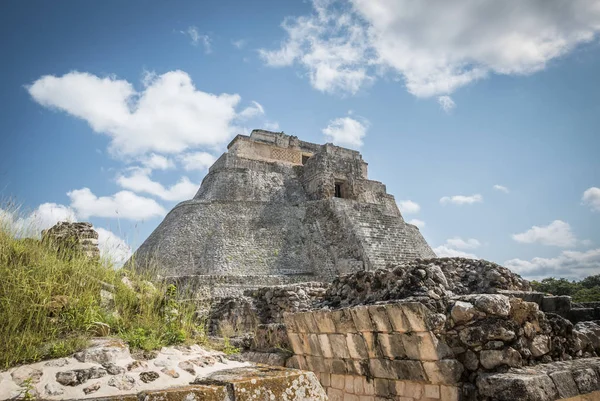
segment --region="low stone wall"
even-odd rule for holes
[[[558,315],[540,311],[538,304],[498,294],[475,294],[448,298],[399,301],[331,310],[325,309],[285,315],[284,319],[294,357],[287,361],[287,366],[314,371],[326,389],[331,400],[354,400],[361,396],[392,400],[412,401],[419,400],[511,400],[552,401],[566,397],[567,393],[561,394],[555,382],[541,399],[538,392],[512,392],[522,396],[515,398],[505,398],[493,394],[485,387],[494,380],[507,388],[523,386],[519,380],[530,380],[520,376],[527,365],[537,372],[551,370],[550,364],[559,361],[571,361],[575,372],[587,363],[596,363],[600,347],[600,326],[593,322],[583,322],[575,325]],[[579,386],[579,393],[586,394],[600,389],[600,381],[591,377],[599,385]],[[514,371],[510,376],[494,376]],[[505,382],[514,375],[513,383]]]
[[[210,306],[208,321],[208,326],[210,334],[231,336],[246,333],[255,333],[259,325],[266,325],[282,323],[284,313],[312,310],[313,305],[321,301],[326,291],[327,284],[315,282],[302,283],[258,288],[244,291],[244,296],[228,297],[217,299]]]
[[[527,369],[513,369],[509,372],[505,373],[485,374],[480,376],[477,381],[478,393],[495,401],[531,400],[572,400],[577,399],[582,400],[600,400],[600,358],[589,359],[557,362],[541,365]]]
[[[422,303],[408,302],[382,305],[359,306],[352,308],[329,311],[325,310],[286,315],[284,319],[287,327],[289,340],[295,355],[288,365],[315,372],[328,394],[330,401],[353,400],[370,400],[400,399],[404,401],[439,399],[445,401],[457,401],[459,392],[458,387],[463,370],[462,364],[455,359],[451,349],[439,340],[431,330],[430,312]]]

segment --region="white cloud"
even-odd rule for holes
[[[445,243],[433,249],[436,254],[440,257],[461,257],[465,258],[478,259],[476,255],[472,253],[466,252],[463,250],[471,249],[475,249],[481,246],[481,244],[478,240],[473,238],[465,240],[459,237],[452,237],[454,238],[447,239]]]
[[[239,112],[239,117],[246,119],[248,119],[263,115],[265,114],[265,112],[263,106],[259,103],[255,101],[252,101],[253,105],[246,108],[240,113]]]
[[[211,38],[207,35],[200,34],[196,26],[191,26],[185,31],[180,31],[180,32],[189,36],[194,46],[203,45],[206,54],[210,54],[212,51],[211,41],[212,42]]]
[[[447,240],[446,243],[449,247],[460,249],[473,249],[478,248],[481,244],[478,240],[473,238],[465,240],[459,237],[455,237]]]
[[[165,170],[170,169],[175,167],[173,161],[166,157],[153,153],[145,157],[141,161],[142,165],[147,168],[154,170]]]
[[[312,86],[320,91],[331,92],[338,90],[354,94],[375,75],[388,72],[402,76],[408,92],[420,97],[447,95],[461,87],[491,74],[516,75],[530,74],[545,68],[548,62],[567,53],[580,44],[592,41],[600,29],[600,4],[593,0],[536,0],[476,1],[448,0],[431,3],[407,0],[361,0],[337,1],[313,0],[314,13],[303,16],[286,18],[281,25],[287,36],[277,50],[261,50],[260,55],[269,66],[288,66],[297,63],[307,71]]]
[[[582,200],[583,204],[589,206],[592,211],[600,211],[600,188],[596,187],[590,187],[583,193]]]
[[[478,203],[483,201],[483,197],[479,194],[468,196],[459,195],[451,196],[445,196],[440,199],[440,203],[443,205],[450,203],[458,205]]]
[[[558,256],[554,258],[542,258],[538,257],[534,258],[529,261],[518,259],[510,259],[503,264],[508,268],[530,279],[541,279],[547,277],[561,277],[571,279],[580,279],[590,275],[600,274],[600,248],[583,252],[571,251],[564,251]]]
[[[224,143],[240,130],[234,123],[238,115],[235,109],[240,101],[240,96],[227,94],[215,95],[197,90],[188,74],[182,71],[171,71],[162,75],[146,74],[144,91],[137,92],[129,82],[111,76],[102,78],[88,73],[71,72],[60,77],[49,75],[43,76],[26,88],[35,101],[46,107],[63,111],[73,116],[87,121],[94,131],[107,135],[111,138],[111,150],[118,155],[135,155],[153,151],[164,154],[179,153],[193,147],[204,146],[217,146]]]
[[[453,100],[450,96],[446,95],[444,95],[438,97],[438,102],[440,106],[446,113],[450,113],[456,106],[455,102]]]
[[[279,122],[267,121],[262,124],[263,129],[270,131],[276,132],[277,131],[280,129]]]
[[[419,212],[420,210],[420,205],[417,203],[410,200],[403,200],[399,202],[398,201],[398,206],[402,214],[414,214]]]
[[[85,219],[92,217],[121,218],[133,220],[140,220],[153,217],[162,216],[166,214],[166,210],[154,200],[139,196],[129,191],[121,191],[111,196],[98,197],[92,193],[89,188],[81,188],[83,189],[74,190],[67,193],[71,201],[70,207],[75,210],[78,217]]]
[[[94,227],[98,234],[98,245],[101,257],[110,260],[115,267],[120,267],[131,257],[132,253],[131,247],[121,238],[112,232],[103,228]]]
[[[242,49],[247,44],[248,40],[246,39],[238,39],[240,40],[233,41],[231,42],[233,46],[237,48],[238,49]]]
[[[47,229],[62,221],[68,221],[73,222],[77,221],[77,217],[72,209],[66,206],[54,203],[45,203],[40,205],[33,211],[25,215],[18,210],[12,211],[7,211],[0,209],[0,222],[5,228],[10,230],[15,234],[21,236],[28,236],[39,237],[42,230]]]
[[[338,118],[330,121],[327,127],[322,130],[327,139],[332,141],[335,145],[357,148],[363,146],[363,138],[365,137],[368,126],[368,122],[365,121],[364,123],[349,117],[344,117],[342,118]]]
[[[216,160],[214,156],[208,153],[204,152],[195,152],[193,153],[184,154],[180,156],[180,160],[183,166],[186,171],[198,170],[203,171],[209,168]]]
[[[408,223],[417,226],[418,228],[422,228],[427,224],[423,221],[418,219],[411,219]]]
[[[442,245],[432,249],[438,257],[458,257],[474,259],[478,259],[478,257],[474,254],[469,253],[453,249],[446,245]]]
[[[117,183],[123,188],[131,190],[135,192],[147,193],[159,197],[164,200],[171,201],[179,201],[191,199],[199,188],[199,184],[192,183],[187,177],[183,177],[175,184],[168,188],[157,182],[152,180],[149,175],[150,171],[146,169],[132,168],[129,176],[121,175],[117,177]]]
[[[569,224],[560,220],[556,220],[546,226],[534,226],[525,232],[517,234],[513,234],[512,237],[515,241],[522,243],[539,243],[543,245],[563,247],[568,247],[575,246],[577,242],[575,235],[572,232]]]
[[[496,185],[493,186],[493,189],[499,191],[506,193],[508,193],[510,192],[508,188],[504,186],[496,184]]]

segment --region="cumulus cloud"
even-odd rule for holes
[[[493,189],[501,192],[508,193],[510,192],[508,188],[504,186],[496,184],[496,185],[493,186]]]
[[[145,167],[152,170],[164,170],[171,169],[175,167],[175,165],[172,160],[164,156],[153,153],[141,159],[141,164]]]
[[[122,267],[125,262],[132,256],[132,248],[121,238],[112,232],[103,228],[95,228],[98,234],[98,245],[101,257],[108,260],[116,267]]]
[[[133,220],[140,220],[153,217],[164,216],[167,211],[153,199],[143,197],[129,191],[121,191],[111,196],[98,197],[88,188],[77,189],[67,193],[71,201],[70,207],[75,211],[78,217],[85,219],[92,217],[121,218]]]
[[[509,260],[504,263],[506,267],[530,279],[540,279],[548,277],[561,277],[569,279],[581,279],[590,275],[600,274],[600,248],[583,252],[573,251],[564,251],[558,256],[554,258],[545,258],[537,257],[530,260],[514,259]]]
[[[474,249],[479,248],[481,244],[478,240],[473,238],[465,240],[459,237],[452,237],[454,238],[447,239],[445,243],[433,249],[436,254],[440,257],[461,257],[465,258],[478,259],[476,255],[472,253],[466,252],[464,250]]]
[[[214,156],[208,153],[204,152],[193,152],[195,153],[190,153],[180,156],[180,160],[183,166],[186,171],[190,171],[197,170],[202,171],[207,169],[217,160]]]
[[[423,221],[418,219],[411,219],[408,223],[417,226],[418,228],[422,228],[427,224]]]
[[[476,239],[472,238],[465,240],[459,237],[453,237],[455,238],[451,238],[446,241],[446,245],[447,245],[453,248],[464,249],[473,249],[477,248],[482,244]]]
[[[419,212],[420,210],[420,205],[417,203],[410,200],[403,200],[399,202],[398,201],[398,206],[402,214],[414,214]]]
[[[26,214],[19,213],[19,210],[12,211],[8,211],[0,209],[0,221],[5,227],[9,229],[17,235],[22,236],[31,236],[38,237],[42,230],[50,228],[60,221],[68,221],[73,222],[77,221],[77,216],[73,210],[66,206],[54,203],[45,203],[40,205],[30,213]]]
[[[522,233],[512,235],[512,239],[518,242],[530,244],[533,243],[538,243],[543,245],[563,247],[571,247],[576,245],[577,241],[575,236],[572,232],[569,224],[560,220],[556,220],[546,226],[534,226],[530,229]]]
[[[150,171],[146,169],[135,168],[130,170],[129,176],[121,175],[117,177],[117,182],[122,188],[141,193],[147,193],[168,201],[180,201],[187,200],[193,197],[200,185],[196,183],[192,183],[188,178],[184,176],[175,184],[168,188],[166,188],[158,182],[154,181],[150,178]]]
[[[348,117],[341,118],[338,118],[330,121],[327,127],[322,130],[323,134],[336,145],[357,148],[361,147],[368,128],[368,121],[361,122],[355,119]]]
[[[447,245],[442,245],[432,249],[438,257],[460,257],[474,259],[478,259],[478,257],[474,254],[458,250],[452,248]]]
[[[313,0],[313,13],[297,17],[287,17],[281,25],[287,36],[276,50],[263,49],[259,52],[266,64],[277,67],[297,64],[305,70],[313,87],[324,92],[340,91],[354,93],[378,74],[400,75],[409,93],[421,97],[447,95],[461,87],[492,74],[515,75],[531,74],[545,68],[548,62],[567,53],[580,44],[592,41],[600,29],[600,7],[596,1],[584,0],[540,0],[472,1],[450,0],[431,3],[406,0],[330,0]]]
[[[450,96],[444,95],[438,97],[438,102],[440,106],[446,113],[450,113],[456,106],[455,102],[453,100]]]
[[[206,146],[215,147],[224,143],[240,130],[234,123],[239,117],[236,108],[240,101],[240,96],[236,94],[223,94],[217,95],[197,90],[188,74],[182,71],[173,71],[160,75],[148,73],[145,78],[143,91],[139,92],[128,82],[113,76],[101,77],[82,72],[71,72],[60,77],[49,75],[41,77],[26,88],[36,102],[48,108],[59,110],[86,121],[95,132],[109,136],[111,140],[110,150],[119,155],[139,155],[148,152],[155,152],[165,154],[179,153],[191,148]]]
[[[203,45],[206,54],[210,54],[212,51],[212,47],[211,43],[212,41],[209,35],[200,34],[197,27],[191,26],[185,31],[180,31],[181,33],[186,35],[190,37],[192,45],[196,46]]]
[[[478,203],[483,201],[483,197],[479,194],[468,196],[461,195],[449,196],[445,196],[440,199],[440,203],[443,205],[451,203],[452,204],[461,205]]]
[[[589,206],[592,211],[600,211],[600,188],[596,187],[592,187],[588,189],[583,193],[582,200],[583,204]]]

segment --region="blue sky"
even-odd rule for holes
[[[5,61],[0,76],[0,197],[22,203],[21,216],[1,215],[18,225],[48,226],[63,218],[91,221],[99,230],[105,252],[123,259],[145,239],[174,205],[193,196],[212,160],[221,154],[232,137],[258,127],[282,131],[316,143],[332,142],[360,150],[369,165],[370,178],[384,182],[400,204],[405,219],[421,226],[424,236],[439,255],[465,255],[495,261],[532,278],[559,276],[574,278],[600,273],[600,100],[600,0],[459,1],[431,2],[373,0],[331,1],[305,1],[58,2],[6,1],[0,4],[0,53]]]

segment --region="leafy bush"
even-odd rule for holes
[[[546,278],[540,281],[532,281],[531,283],[533,290],[556,295],[567,295],[572,297],[574,302],[591,302],[600,301],[600,275],[593,275],[585,278],[580,281],[570,281],[564,278]]]
[[[168,345],[197,340],[203,335],[203,330],[194,321],[194,305],[190,303],[179,303],[176,298],[177,288],[158,282],[151,282],[149,275],[142,275],[131,270],[115,269],[104,261],[91,260],[73,252],[58,254],[55,249],[39,240],[22,238],[11,230],[0,221],[0,370],[17,364],[64,356],[84,347],[90,337],[98,334],[98,327],[110,327],[111,334],[123,338],[131,347],[149,350]],[[108,307],[100,292],[108,287],[112,296]]]

